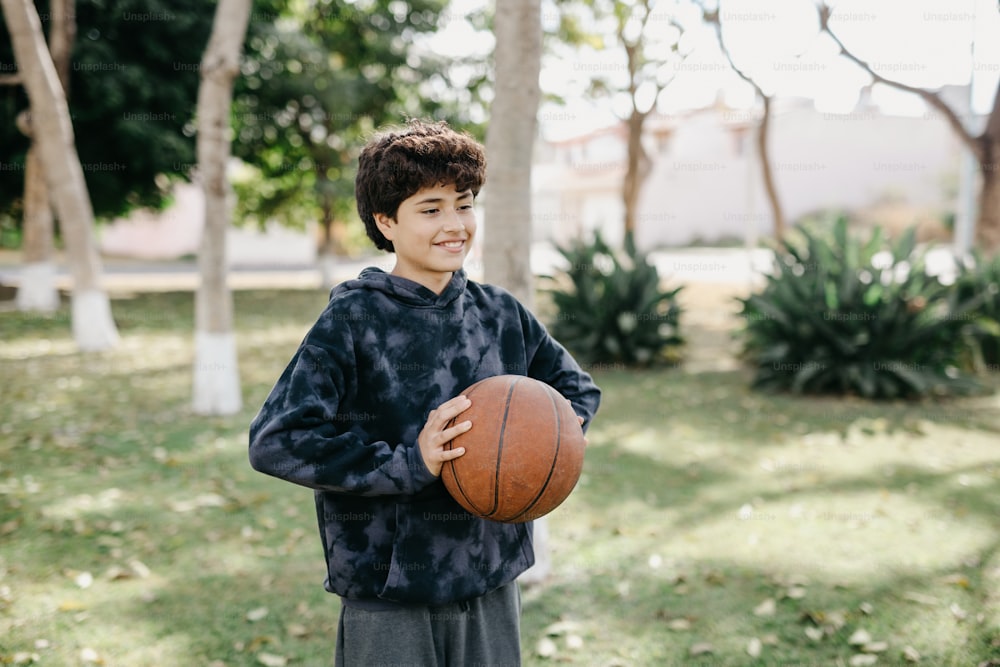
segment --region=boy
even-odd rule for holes
[[[375,246],[397,255],[391,274],[372,267],[332,290],[329,304],[305,338],[250,427],[250,461],[256,470],[314,489],[319,527],[327,564],[326,589],[342,598],[335,664],[356,667],[394,664],[427,667],[450,665],[520,665],[520,600],[515,578],[534,563],[530,524],[504,524],[473,517],[450,497],[439,478],[443,463],[464,454],[464,449],[444,450],[445,443],[474,426],[460,416],[472,403],[459,392],[482,378],[503,374],[528,375],[552,385],[571,402],[585,429],[597,408],[601,391],[533,316],[505,290],[468,281],[462,266],[477,229],[473,204],[485,178],[483,146],[443,124],[414,121],[401,130],[383,133],[370,141],[360,155],[356,187],[357,209]]]

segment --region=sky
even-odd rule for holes
[[[972,108],[983,115],[989,111],[1000,77],[1000,14],[996,0],[828,0],[835,11],[830,26],[855,54],[871,62],[882,75],[931,90],[944,85],[967,85],[973,75]],[[855,107],[861,90],[871,79],[863,70],[839,54],[833,40],[819,32],[814,0],[721,0],[721,16],[726,41],[736,63],[757,80],[765,91],[781,97],[810,97],[821,112],[848,113]],[[627,112],[623,100],[589,101],[583,91],[595,73],[614,74],[623,72],[624,54],[612,41],[605,50],[546,55],[540,79],[543,91],[566,97],[567,107],[544,102],[539,113],[542,135],[549,139],[565,138],[613,124]],[[751,110],[755,103],[753,89],[728,68],[711,28],[700,23],[696,9],[682,15],[689,28],[681,41],[681,49],[689,54],[682,64],[669,65],[661,74],[675,76],[660,98],[658,110],[667,115],[712,104],[720,94],[729,107]],[[430,44],[436,51],[454,55],[489,52],[493,47],[492,36],[475,32],[462,17],[490,0],[452,0],[449,26],[437,34]],[[927,113],[923,102],[916,96],[879,84],[872,90],[872,100],[888,113],[912,116]],[[556,19],[552,11],[543,9],[543,28],[552,30]],[[659,0],[664,5],[690,6],[683,0]],[[662,20],[652,34],[666,34],[668,25]]]

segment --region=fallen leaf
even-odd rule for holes
[[[670,630],[677,631],[687,631],[691,629],[692,625],[690,620],[686,618],[677,618],[668,622],[667,626]]]
[[[869,632],[863,629],[858,629],[848,638],[848,644],[854,646],[859,646],[870,643],[873,639]]]
[[[574,634],[570,634],[566,636],[565,640],[567,648],[571,650],[579,650],[584,646],[584,642],[583,638],[578,635]]]
[[[535,652],[540,658],[550,658],[556,655],[558,648],[554,641],[547,637],[543,637],[536,643]]]
[[[959,621],[964,621],[968,616],[968,612],[956,603],[952,603],[949,607],[949,609],[954,617]]]
[[[917,592],[910,591],[903,594],[903,599],[908,601],[930,606],[938,605],[941,602],[935,597]]]
[[[888,642],[882,641],[875,641],[864,644],[861,649],[864,653],[881,653],[887,651],[889,647]]]
[[[38,653],[18,652],[13,655],[12,660],[12,664],[18,665],[33,664],[40,661],[40,656]]]
[[[269,612],[268,607],[258,607],[247,612],[245,617],[247,621],[252,622],[256,622],[262,620],[268,616]]]
[[[725,576],[722,572],[715,570],[711,570],[705,574],[704,578],[705,582],[714,585],[724,585],[726,581]]]
[[[65,600],[59,604],[58,610],[65,612],[78,611],[86,609],[86,605],[82,601],[70,599],[71,600]]]
[[[750,639],[747,645],[746,650],[747,654],[754,658],[760,657],[762,650],[762,641],[758,638],[755,637]]]
[[[863,602],[859,604],[859,609],[863,614],[867,615],[871,615],[874,611],[874,607],[871,603],[867,602]]]
[[[265,652],[260,652],[256,657],[257,661],[266,667],[285,667],[288,663],[288,659],[287,657]]]
[[[915,663],[919,662],[921,659],[921,655],[916,649],[911,646],[905,646],[902,651],[902,657],[906,662]]]
[[[97,651],[88,647],[86,647],[80,650],[80,658],[84,663],[95,664],[104,664],[104,660],[100,656]]]
[[[309,632],[307,628],[304,625],[296,623],[291,623],[286,626],[286,631],[290,636],[300,638],[308,636]]]
[[[74,578],[74,582],[79,588],[84,589],[89,588],[94,582],[94,576],[89,572],[79,572]]]
[[[150,570],[143,562],[136,559],[130,559],[127,564],[133,573],[140,578],[148,578],[151,574]]]
[[[848,664],[852,667],[865,667],[875,665],[878,660],[878,656],[869,654],[856,654],[849,660]]]
[[[772,598],[767,598],[755,607],[753,611],[755,616],[764,617],[774,616],[776,612],[776,601]]]
[[[204,508],[222,507],[226,505],[226,499],[218,494],[210,493],[206,493],[194,497],[194,498],[170,501],[168,505],[171,510],[178,513],[185,513]]]
[[[571,620],[561,620],[551,624],[545,628],[544,633],[546,636],[553,637],[561,636],[570,632],[579,630],[579,623]]]
[[[808,638],[814,641],[818,641],[822,639],[825,633],[821,628],[815,627],[810,626],[810,627],[805,628],[805,633]]]
[[[689,650],[689,655],[693,657],[713,653],[714,651],[714,646],[708,642],[700,642],[691,646]]]
[[[801,586],[792,586],[786,590],[785,597],[792,599],[801,599],[805,597],[806,593],[806,589]]]
[[[958,573],[947,576],[943,579],[943,583],[959,586],[964,589],[970,588],[970,581],[966,575]]]

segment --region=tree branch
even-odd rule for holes
[[[963,123],[956,112],[942,99],[938,93],[889,79],[875,72],[869,63],[852,53],[832,30],[828,24],[833,10],[826,4],[822,4],[818,7],[821,31],[826,32],[835,42],[843,55],[863,69],[877,82],[920,96],[928,105],[941,113],[952,128],[981,163],[984,158],[983,149],[977,137],[973,136]]]

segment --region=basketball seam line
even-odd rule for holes
[[[493,508],[484,516],[492,516],[496,514],[499,508],[499,501],[500,479],[506,424],[512,398],[515,387],[521,380],[516,379],[509,385],[505,406],[504,414],[498,439],[497,456],[497,460],[494,478],[494,503]]]
[[[551,392],[546,392],[552,402],[556,419],[556,443],[554,455],[545,482],[536,496],[529,505],[511,519],[512,521],[520,518],[530,511],[539,501],[546,490],[551,480],[558,462],[559,453],[561,445],[561,423],[559,409]]]

